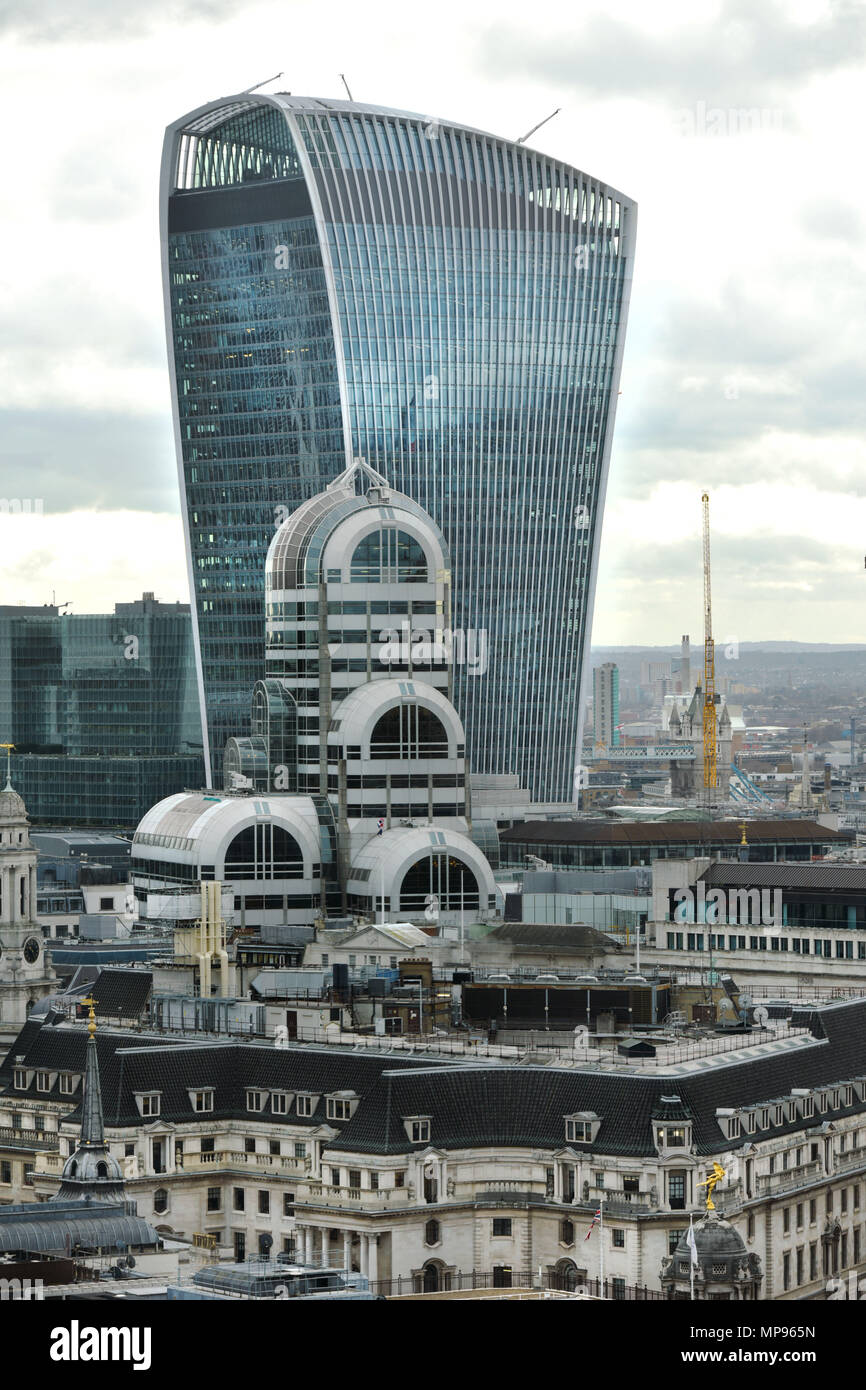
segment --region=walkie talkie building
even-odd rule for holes
[[[357,456],[365,459],[434,516],[459,562],[452,578],[452,625],[466,636],[453,650],[486,654],[455,669],[454,697],[466,725],[469,761],[474,773],[516,772],[538,800],[571,800],[605,490],[630,284],[636,217],[635,204],[598,180],[517,144],[452,123],[352,102],[245,93],[207,105],[174,122],[165,135],[161,195],[163,270],[178,453],[207,755],[216,776],[224,742],[245,729],[250,695],[263,663],[264,560],[275,529],[301,502],[319,492]]]

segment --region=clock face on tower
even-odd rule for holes
[[[36,939],[31,937],[25,942],[23,950],[24,959],[31,965],[38,960],[40,952],[40,944]]]

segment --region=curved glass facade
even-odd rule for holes
[[[455,702],[466,724],[470,767],[479,773],[516,772],[538,800],[570,800],[577,744],[582,655],[586,646],[630,276],[635,210],[621,195],[566,165],[480,132],[383,109],[278,95],[241,98],[193,114],[169,128],[163,168],[164,261],[179,448],[211,755],[244,726],[249,695],[261,665],[264,558],[280,505],[291,510],[330,481],[355,456],[362,456],[435,517],[454,555],[453,625],[466,634],[486,631],[489,656],[484,672],[455,667]]]

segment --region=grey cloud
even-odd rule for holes
[[[229,0],[176,0],[166,5],[155,7],[140,0],[124,0],[120,4],[107,0],[77,0],[74,6],[64,0],[0,0],[0,32],[28,40],[42,42],[97,41],[138,35],[159,27],[203,20],[216,22],[236,16],[238,6]]]
[[[607,16],[594,16],[575,31],[540,37],[527,28],[499,26],[480,35],[478,59],[487,72],[511,79],[516,76],[552,82],[561,90],[571,89],[596,96],[658,97],[687,105],[703,99],[711,105],[726,104],[745,108],[762,107],[814,75],[833,72],[857,62],[866,52],[866,13],[861,5],[848,0],[831,5],[829,13],[804,26],[791,21],[780,5],[752,0],[726,0],[717,17],[703,23],[689,23],[673,36],[667,32],[646,33]]]
[[[82,280],[53,278],[42,279],[37,286],[19,285],[20,300],[7,292],[0,309],[0,363],[7,351],[10,355],[7,371],[19,381],[43,381],[54,363],[68,362],[82,351],[107,364],[165,369],[165,341],[159,314],[142,315],[103,291],[94,294]],[[166,402],[169,393],[166,374]]]
[[[121,414],[62,411],[0,411],[0,496],[41,499],[44,514],[80,509],[128,509],[170,513],[179,511],[178,487],[169,409],[163,417],[131,418]]]
[[[863,219],[859,210],[851,204],[834,198],[820,198],[805,205],[801,212],[801,224],[806,232],[818,238],[833,241],[840,241],[856,244],[862,241],[864,233]]]

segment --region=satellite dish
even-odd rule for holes
[[[753,1016],[754,1023],[763,1028],[768,1027],[769,1016],[767,1008],[762,1005],[754,1009]]]

